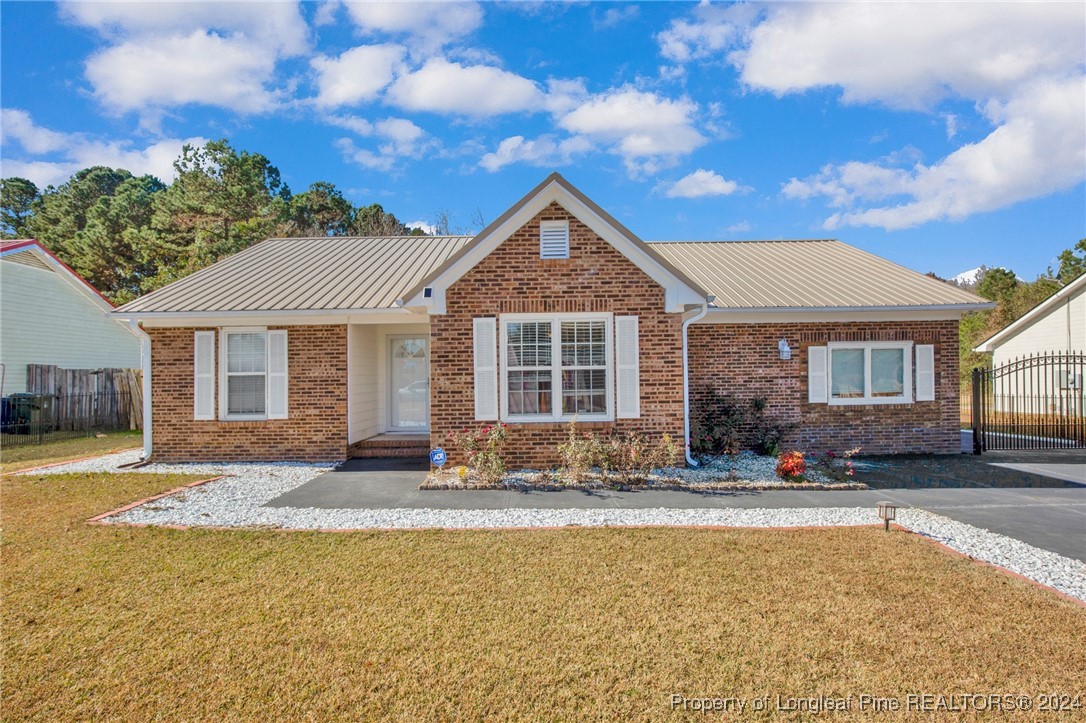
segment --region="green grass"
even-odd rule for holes
[[[667,696],[822,695],[990,692],[1086,694],[1086,610],[1019,580],[946,553],[910,534],[862,528],[786,531],[654,529],[602,529],[329,533],[197,530],[88,526],[83,520],[122,504],[181,484],[191,478],[130,474],[3,477],[3,682],[1,719],[273,719],[624,718],[654,720],[671,716]]]
[[[36,445],[5,446],[0,452],[0,474],[46,464],[138,447],[142,446],[142,432],[134,432],[112,432],[99,437],[84,437]]]

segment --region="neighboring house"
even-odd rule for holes
[[[1006,370],[993,378],[994,407],[996,411],[1019,411],[1031,413],[1049,413],[1061,409],[1077,409],[1080,416],[1084,407],[1084,382],[1081,371],[1082,362],[1069,359],[1050,359],[1038,365],[1037,361],[1020,363],[1021,370],[1008,366],[1013,362],[1030,358],[1086,353],[1086,274],[1082,274],[1015,321],[976,347],[974,351],[993,353],[993,368]],[[1036,366],[1038,371],[1030,372]]]
[[[116,316],[139,321],[148,335],[153,426],[144,442],[159,460],[340,460],[376,435],[425,433],[422,443],[449,448],[451,433],[501,420],[510,425],[508,457],[513,466],[554,465],[570,418],[589,428],[687,437],[691,397],[709,385],[738,398],[766,397],[771,417],[795,423],[792,444],[814,451],[862,446],[865,452],[958,452],[958,325],[960,314],[988,306],[974,295],[836,241],[645,243],[557,174],[552,174],[475,237],[270,239],[120,308]]]
[[[0,396],[27,391],[27,364],[54,365],[69,369],[140,368],[140,337],[126,322],[110,315],[115,307],[86,281],[35,240],[0,241],[0,361],[3,365],[3,380]]]
[[[993,366],[1001,366],[1010,361],[1032,355],[1067,352],[1086,353],[1086,274],[1082,274],[1024,315],[976,347],[974,351],[993,353]]]

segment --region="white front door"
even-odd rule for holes
[[[429,427],[429,384],[428,361],[428,338],[424,336],[390,336],[389,340],[390,358],[390,429],[404,431],[426,431]]]

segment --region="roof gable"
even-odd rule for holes
[[[977,346],[973,351],[982,352],[994,352],[996,348],[1047,316],[1065,300],[1069,300],[1079,292],[1086,288],[1086,274],[1081,274],[1065,286],[1038,304],[1028,312]]]
[[[425,309],[432,313],[445,313],[445,291],[551,203],[557,203],[665,289],[665,309],[670,312],[683,312],[687,306],[706,303],[709,294],[694,281],[659,254],[557,173],[553,173],[516,203],[443,264],[404,294],[397,302],[404,307]]]
[[[115,307],[103,294],[35,239],[20,239],[0,242],[0,256],[5,262],[16,263],[57,274],[61,278],[77,293],[105,312],[112,312]]]

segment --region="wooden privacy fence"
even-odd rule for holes
[[[124,429],[137,430],[143,427],[142,375],[138,369],[64,369],[57,366],[29,364],[27,368],[27,393],[35,395],[53,395],[52,424],[58,429],[73,429],[89,427],[114,430]]]

